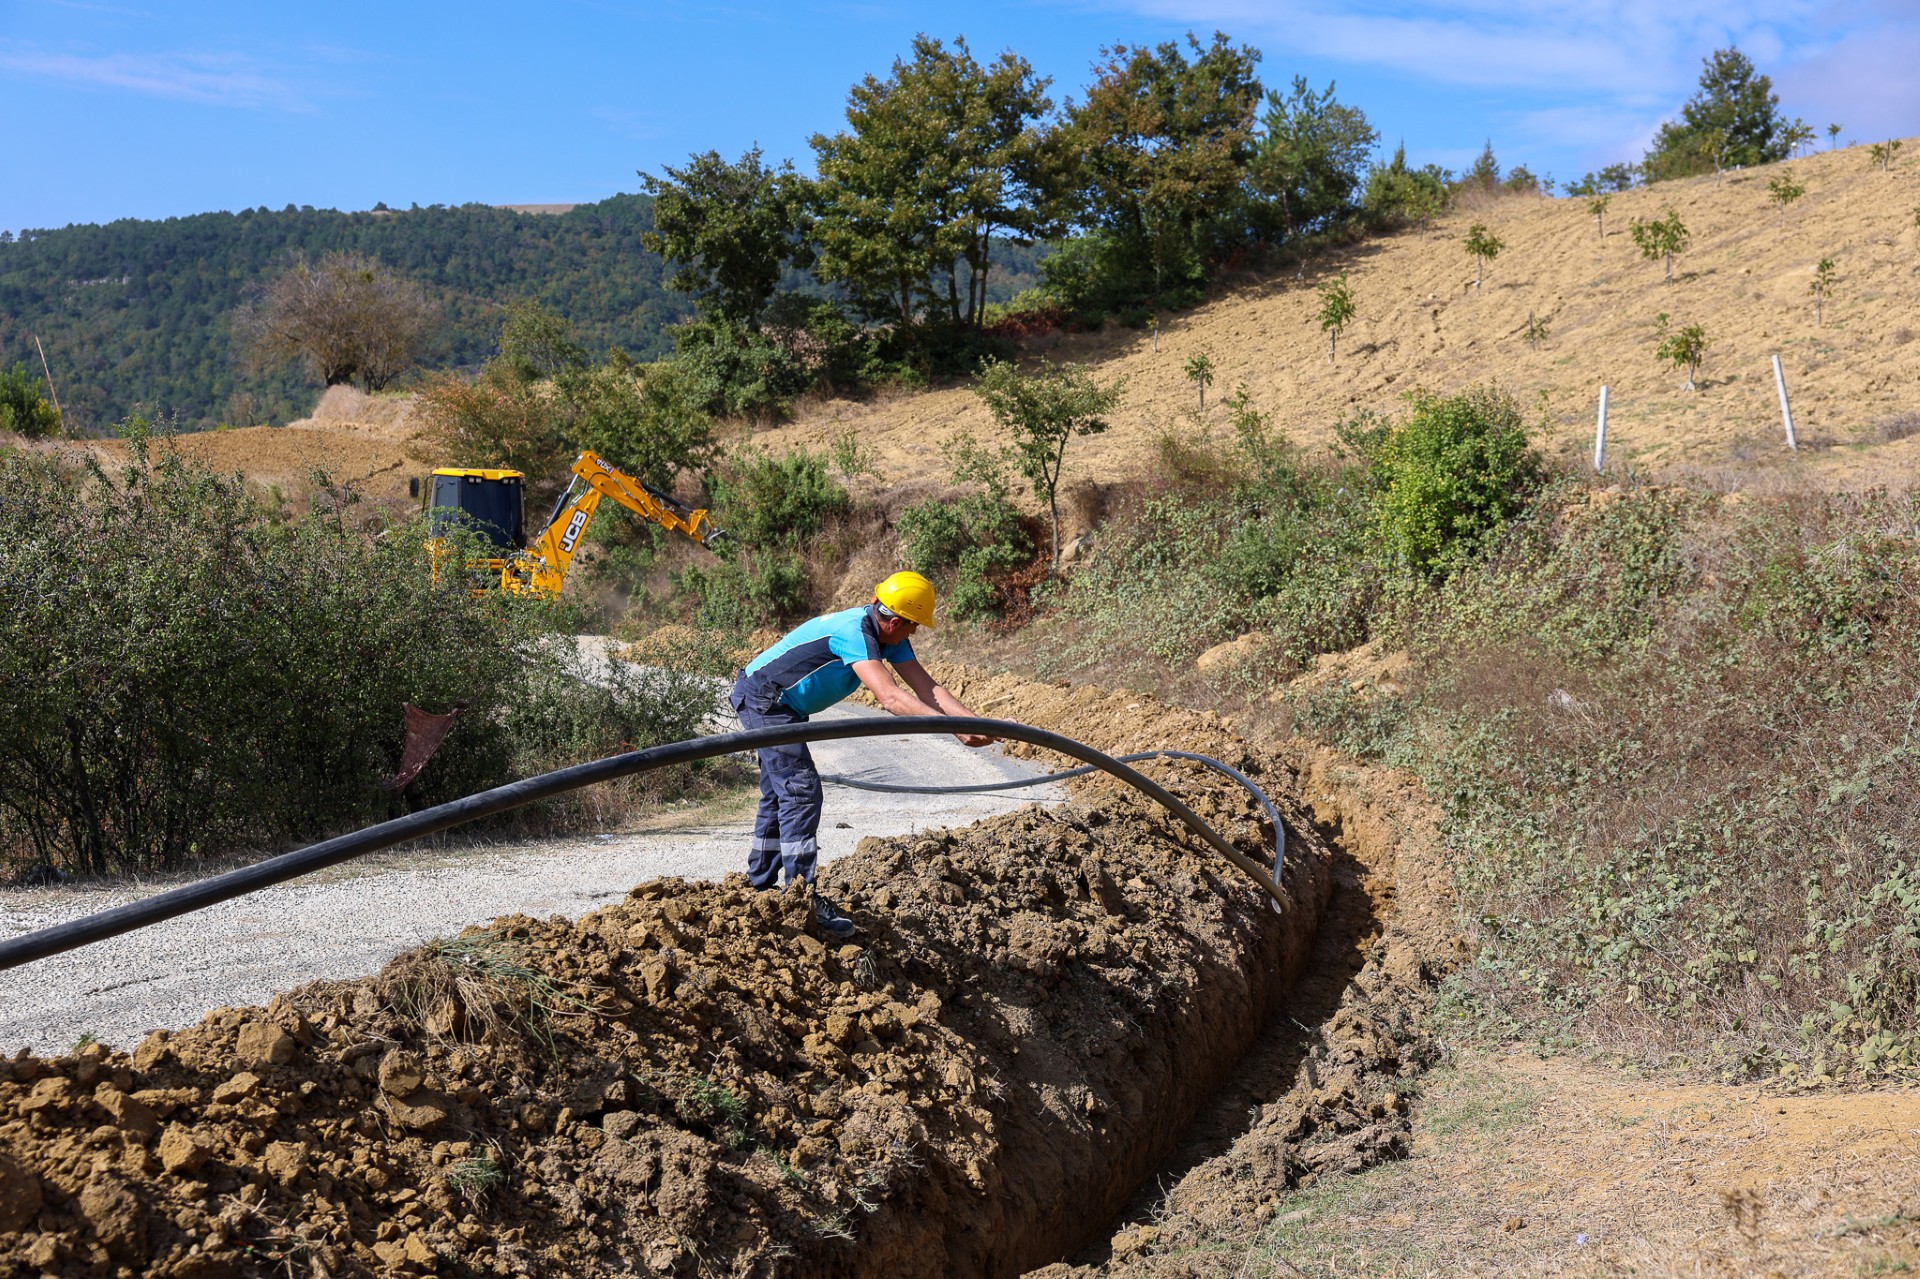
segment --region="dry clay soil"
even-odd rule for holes
[[[815,935],[803,894],[754,894],[743,882],[653,881],[578,921],[506,917],[451,944],[405,953],[367,980],[312,984],[260,1008],[218,1009],[192,1030],[156,1033],[129,1056],[90,1046],[56,1061],[23,1055],[0,1064],[0,1275],[446,1274],[1018,1275],[1092,1243],[1241,1057],[1306,960],[1332,877],[1332,853],[1297,807],[1291,768],[1202,717],[1088,689],[1004,707],[1112,748],[1172,744],[1220,751],[1279,795],[1292,830],[1283,910],[1132,793],[1101,781],[1058,810],[1025,809],[954,833],[866,843],[824,876],[865,933],[844,945]],[[1252,856],[1271,838],[1246,792],[1190,765],[1165,765],[1163,775]],[[1398,1130],[1402,1102],[1380,1112]]]

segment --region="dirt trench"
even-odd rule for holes
[[[129,1057],[89,1046],[66,1058],[0,1061],[0,1275],[347,1275],[351,1274],[1018,1275],[1098,1244],[1139,1183],[1170,1153],[1307,963],[1335,858],[1301,807],[1299,765],[1236,740],[1220,721],[1124,695],[972,680],[975,705],[1066,731],[1113,751],[1168,745],[1217,753],[1268,785],[1292,826],[1284,913],[1150,805],[1107,781],[1089,782],[1061,809],[1021,811],[956,832],[866,843],[822,878],[866,932],[849,945],[817,938],[801,895],[756,895],[743,882],[654,881],[579,921],[514,918],[399,957],[373,978],[308,986],[260,1008],[217,1010],[191,1031],[154,1035]],[[1245,793],[1194,765],[1161,764],[1157,772],[1251,855],[1265,848],[1265,826]]]
[[[1416,780],[1358,762],[1315,743],[1294,739],[1281,748],[1315,824],[1334,856],[1330,897],[1304,973],[1168,1159],[1150,1175],[1105,1235],[1067,1260],[1035,1271],[1034,1279],[1207,1279],[1245,1274],[1245,1250],[1285,1207],[1288,1193],[1330,1176],[1357,1172],[1408,1154],[1420,1077],[1443,1053],[1429,1026],[1437,981],[1467,957],[1455,923],[1437,811]]]

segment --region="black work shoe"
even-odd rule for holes
[[[849,937],[856,931],[856,927],[850,919],[838,913],[831,903],[823,896],[816,894],[813,899],[814,919],[817,926],[823,931],[838,937]]]

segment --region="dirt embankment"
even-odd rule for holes
[[[1440,1054],[1427,1023],[1436,981],[1464,957],[1456,930],[1437,812],[1416,781],[1300,739],[1269,744],[1292,782],[1286,789],[1289,831],[1314,831],[1332,856],[1328,899],[1307,965],[1295,986],[1170,1155],[1103,1238],[1042,1272],[1048,1279],[1239,1274],[1240,1253],[1219,1250],[1221,1240],[1253,1239],[1291,1191],[1333,1173],[1354,1172],[1405,1154],[1410,1146],[1417,1078]],[[1167,708],[1136,693],[1062,684],[1048,685],[946,665],[940,677],[980,713],[1040,722],[1066,723],[1118,753],[1154,748],[1158,729],[1175,724],[1192,740],[1238,741],[1230,722],[1208,712]]]
[[[191,1031],[152,1037],[129,1058],[88,1046],[70,1057],[0,1062],[0,1275],[501,1274],[1014,1275],[1058,1259],[1097,1235],[1239,1059],[1307,956],[1334,858],[1297,810],[1285,886],[1294,904],[1285,914],[1143,802],[1098,783],[1058,811],[1026,810],[958,832],[868,843],[822,877],[866,932],[853,944],[822,943],[800,895],[754,895],[737,877],[719,885],[660,880],[577,922],[516,918],[398,958],[375,978],[307,987],[260,1009],[219,1010]],[[1104,747],[1177,746],[1223,754],[1284,796],[1296,781],[1282,760],[1235,742],[1218,722],[1127,697],[1124,724],[1044,717],[1074,711],[1046,691],[1028,713]],[[1252,855],[1268,835],[1245,793],[1186,765],[1161,765],[1164,777]]]

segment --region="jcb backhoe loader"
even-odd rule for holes
[[[727,534],[714,527],[705,509],[692,509],[664,492],[606,465],[591,451],[583,452],[571,467],[572,478],[542,530],[529,541],[523,525],[524,473],[511,470],[472,468],[437,468],[432,474],[426,498],[429,518],[448,523],[459,517],[498,555],[468,562],[470,568],[497,575],[500,588],[516,594],[558,596],[579,545],[603,497],[609,497],[644,518],[709,548]]]

